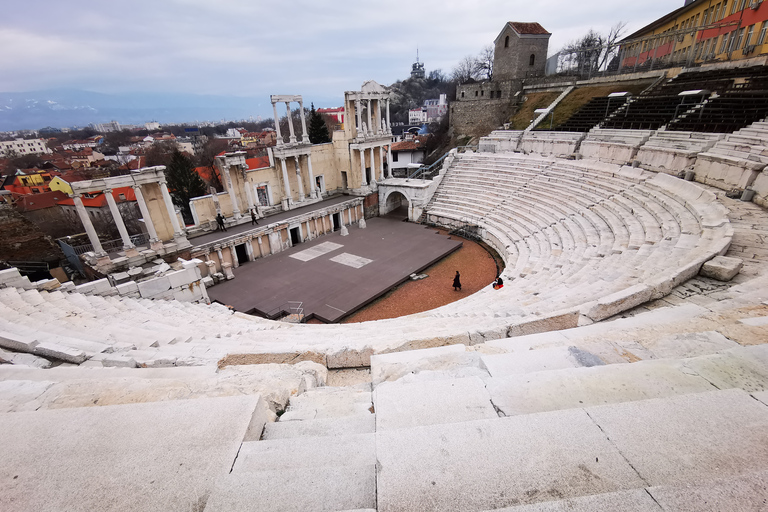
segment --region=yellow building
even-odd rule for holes
[[[768,5],[764,6],[762,0],[695,0],[647,25],[621,41],[621,65],[623,69],[630,68],[646,69],[650,67],[674,65],[688,66],[696,63],[745,59],[768,52],[766,33],[768,26]]]

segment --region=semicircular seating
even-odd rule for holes
[[[263,354],[262,362],[286,362],[309,358],[332,367],[368,366],[371,354],[456,343],[469,344],[519,334],[565,328],[602,319],[646,301],[666,295],[676,285],[696,274],[702,263],[727,249],[733,233],[724,208],[713,196],[696,185],[665,174],[656,174],[629,167],[587,160],[573,161],[516,154],[467,153],[455,155],[426,211],[427,221],[448,227],[467,225],[478,226],[482,238],[505,259],[505,288],[495,291],[489,286],[469,297],[433,310],[397,318],[356,324],[330,325],[293,324],[270,321],[232,312],[223,306],[186,303],[8,287],[0,290],[0,347],[91,365],[145,366],[210,364],[230,353]]]

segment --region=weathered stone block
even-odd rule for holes
[[[133,281],[130,281],[116,286],[116,289],[121,296],[139,292],[139,288],[137,283]]]
[[[717,256],[704,264],[700,271],[700,275],[721,281],[730,281],[741,269],[743,265],[742,259],[722,256]]]
[[[167,291],[171,288],[169,280],[165,277],[155,278],[138,283],[139,292],[142,297],[149,298],[160,294]]]

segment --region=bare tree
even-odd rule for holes
[[[560,58],[561,66],[568,70],[575,70],[582,74],[592,74],[604,70],[606,66],[617,54],[619,49],[618,42],[625,30],[626,22],[619,22],[610,28],[608,34],[600,34],[592,29],[582,37],[566,45],[560,52]]]
[[[488,45],[484,47],[475,60],[474,67],[474,72],[478,78],[490,81],[493,77],[494,51],[494,45]]]
[[[475,58],[471,56],[465,56],[454,68],[452,71],[452,79],[459,84],[470,82],[476,80]]]

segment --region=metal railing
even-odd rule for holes
[[[423,166],[417,169],[406,178],[410,179],[431,179],[438,174],[441,168],[440,165],[450,153],[450,151],[448,151],[435,162],[427,166]],[[457,146],[457,153],[465,152],[468,149],[472,149],[476,151],[478,146],[476,145]]]
[[[100,243],[103,250],[108,253],[122,250],[123,246],[123,242],[121,238]],[[141,234],[131,235],[130,238],[132,244],[137,247],[148,244],[149,236],[146,232]],[[74,246],[73,249],[77,255],[81,255],[85,253],[94,251],[93,244],[83,244],[85,245]]]

